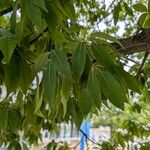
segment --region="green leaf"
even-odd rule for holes
[[[79,100],[78,101],[80,109],[84,116],[85,116],[90,112],[93,105],[93,104],[89,96],[89,93],[87,89],[86,84],[85,84],[81,85],[81,87],[79,93]]]
[[[117,70],[119,77],[123,79],[124,81],[125,86],[129,89],[135,92],[140,93],[140,88],[141,86],[134,76],[132,76],[132,75],[121,68],[118,68]]]
[[[9,64],[6,64],[5,69],[5,77],[4,79],[7,90],[7,94],[11,94],[9,93],[14,91],[15,92],[19,85],[20,77],[20,70],[21,58],[17,55],[14,54],[11,59]]]
[[[30,65],[24,60],[22,60],[20,66],[20,76],[19,85],[21,89],[25,94],[27,90],[28,90],[29,86],[32,82],[34,78],[33,74],[32,76],[32,71]]]
[[[11,23],[10,31],[14,33],[15,31],[16,26],[17,12],[17,1],[13,9],[13,12],[10,19],[10,25]]]
[[[47,150],[56,150],[57,146],[57,143],[56,142],[52,140],[52,142],[48,143],[47,148]]]
[[[67,101],[70,95],[70,93],[72,85],[72,81],[71,81],[67,78],[63,78],[62,85],[62,94],[65,100]]]
[[[29,150],[29,149],[26,143],[22,142],[22,146],[23,150]]]
[[[16,38],[18,43],[20,43],[23,37],[23,29],[22,22],[21,24],[20,22],[16,24],[15,32]]]
[[[109,49],[110,49],[109,47],[101,44],[95,43],[93,43],[92,46],[92,51],[97,61],[101,64],[109,69],[113,70],[115,68],[115,64],[113,58],[112,60],[112,56],[108,53],[110,53]]]
[[[121,6],[120,2],[119,2],[115,9],[113,14],[114,24],[116,25],[118,21],[119,17],[119,15],[122,9]]]
[[[70,68],[70,66],[67,60],[67,58],[65,54],[61,51],[57,50],[53,50],[51,53],[51,59],[57,71],[63,76],[69,79],[72,79]]]
[[[8,126],[11,131],[18,131],[20,128],[22,118],[20,112],[16,109],[9,109],[8,112]],[[13,123],[13,127],[12,125]]]
[[[7,127],[8,117],[8,110],[7,112],[8,107],[6,106],[1,105],[0,108],[0,129],[5,129]]]
[[[2,52],[4,56],[3,63],[9,63],[9,62],[11,58],[15,48],[17,44],[17,41],[15,35],[11,33],[7,30],[0,30],[0,49]]]
[[[40,54],[34,61],[34,67],[33,69],[34,71],[33,70],[34,74],[35,75],[40,71],[43,69],[44,69],[44,68],[48,62],[49,54],[51,53],[48,52],[47,52]]]
[[[81,111],[78,104],[77,105],[77,101],[74,97],[70,97],[70,98],[67,104],[68,104],[67,107],[67,114],[71,114],[72,118],[75,123],[76,127],[79,129],[82,123],[83,119],[84,119]]]
[[[43,84],[41,83],[37,90],[36,101],[36,105],[34,113],[37,113],[39,111],[42,104],[43,99],[43,95],[44,91]]]
[[[148,0],[148,12],[150,12],[150,0]]]
[[[146,29],[150,28],[150,14],[148,13],[141,13],[143,14],[139,17],[138,22],[142,27]]]
[[[87,87],[90,98],[93,102],[96,107],[100,108],[101,100],[101,95],[100,84],[95,71],[93,70],[92,69],[89,75],[87,83]]]
[[[42,23],[41,12],[40,8],[33,3],[32,0],[28,0],[28,1],[25,0],[25,4],[24,5],[26,12],[26,14],[30,20],[31,20],[33,24],[38,26],[39,27],[40,27]]]
[[[17,104],[18,108],[22,109],[23,107],[23,102],[24,104],[23,100],[23,96],[24,96],[22,92],[20,91],[18,91],[17,95],[16,99],[17,97],[16,102],[16,106]]]
[[[13,140],[9,143],[8,150],[21,150],[21,146],[19,142],[15,140]]]
[[[59,2],[62,4],[57,6],[59,7],[60,11],[61,10],[63,14],[73,20],[75,20],[75,13],[74,6],[72,5],[74,5],[72,1],[64,0]]]
[[[55,31],[55,29],[57,26],[59,22],[59,19],[54,6],[50,3],[49,2],[47,3],[46,4],[48,11],[48,13],[44,13],[44,17],[46,22],[48,26],[50,31],[53,32]],[[49,19],[50,18],[52,19]]]
[[[141,3],[136,3],[138,4],[135,4],[132,6],[136,11],[141,12],[147,12],[147,10],[146,6]]]
[[[67,111],[67,102],[69,98],[71,90],[72,85],[72,81],[71,81],[67,78],[63,78],[62,85],[62,101],[61,99],[63,106],[63,117],[64,117]]]
[[[138,20],[138,22],[143,28],[143,26],[145,22],[146,16],[147,18],[147,13],[142,13]]]
[[[32,0],[32,2],[40,8],[47,12],[48,12],[47,7],[46,9],[44,0]]]
[[[31,125],[31,127],[34,123],[35,125],[36,117],[34,113],[35,108],[34,110],[35,106],[35,100],[33,103],[33,98],[31,101],[31,97],[25,97],[28,98],[26,103],[24,105],[24,110],[25,114],[26,114],[24,119],[23,120],[22,126],[25,130],[29,130],[28,124],[29,125]]]
[[[96,37],[98,37],[112,42],[117,43],[122,46],[122,45],[118,39],[110,35],[103,32],[99,32],[101,31],[97,32],[93,32],[91,35],[91,36]]]
[[[86,50],[83,44],[81,43],[79,43],[78,46],[74,52],[72,58],[72,70],[74,78],[78,81],[79,81],[82,74],[84,70],[86,61]]]
[[[60,30],[54,29],[56,30],[52,32],[51,34],[52,38],[56,41],[54,42],[67,42],[68,41],[65,37],[64,33],[59,31]]]
[[[143,28],[148,29],[150,28],[150,14],[148,13],[145,19],[143,26]]]
[[[101,89],[105,96],[109,99],[112,104],[122,109],[124,109],[124,103],[126,100],[126,96],[123,89],[122,88],[119,82],[114,76],[112,73],[105,69],[101,68],[99,68],[98,71],[99,75],[98,73],[98,77],[101,87]]]
[[[51,107],[53,107],[55,102],[55,96],[56,84],[57,80],[56,75],[56,71],[54,66],[52,62],[53,61],[49,61],[47,65],[47,67],[44,72],[43,74],[43,78],[44,94],[44,100],[49,103]]]
[[[130,8],[126,2],[123,2],[125,10],[128,15],[133,16],[133,12],[131,8]]]

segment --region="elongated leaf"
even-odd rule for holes
[[[101,64],[109,69],[112,69],[110,70],[114,69],[115,65],[114,60],[113,60],[111,55],[109,53],[109,48],[107,46],[95,43],[93,43],[92,46],[92,51],[97,61]]]
[[[36,99],[36,107],[34,113],[37,113],[39,110],[42,104],[43,97],[44,87],[43,89],[43,84],[41,83],[39,87],[38,87]]]
[[[85,66],[84,71],[81,77],[81,81],[86,82],[88,78],[89,74],[89,73],[91,70],[92,63],[88,54],[86,54],[86,62]]]
[[[115,9],[113,14],[114,24],[116,25],[118,21],[120,12],[121,12],[122,8],[120,2],[119,2]]]
[[[32,2],[40,8],[46,11],[47,12],[48,12],[47,8],[46,8],[44,0],[32,0]]]
[[[34,113],[35,103],[36,102],[31,102],[31,98],[29,97],[27,97],[28,99],[24,106],[24,111],[26,115],[23,121],[22,126],[25,130],[25,132],[28,132],[29,128],[28,125],[30,124],[31,125],[35,124],[36,118]]]
[[[78,104],[77,105],[77,100],[73,97],[71,97],[68,102],[67,105],[67,111],[70,115],[71,113],[72,118],[75,123],[75,124],[77,127],[79,129],[83,120],[83,116]]]
[[[17,110],[13,109],[9,109],[8,112],[8,127],[11,129],[8,129],[13,131],[13,132],[18,130],[20,127],[22,118],[20,112]],[[12,125],[13,123],[13,127]]]
[[[123,79],[126,87],[129,89],[130,89],[135,92],[140,93],[140,88],[141,86],[134,76],[130,75],[131,74],[127,72],[121,68],[117,68],[118,73],[119,77]]]
[[[80,89],[79,96],[79,101],[78,101],[80,109],[84,116],[86,116],[90,111],[93,105],[93,104],[89,96],[89,93],[87,89],[86,85],[82,85]]]
[[[63,111],[63,117],[64,117],[67,111],[67,102],[69,98],[71,90],[72,82],[73,81],[71,81],[67,78],[63,78],[62,85],[62,97]]]
[[[130,8],[126,2],[123,2],[124,6],[125,9],[127,14],[131,16],[133,16],[133,12],[131,8]]]
[[[7,86],[7,94],[11,94],[9,93],[14,91],[15,92],[19,85],[20,75],[20,70],[21,60],[19,56],[17,55],[13,55],[9,64],[6,64],[5,69],[5,79],[4,77],[6,88]]]
[[[16,26],[17,12],[17,1],[15,5],[15,7],[14,5],[12,16],[11,14],[10,22],[11,26],[10,31],[14,33],[15,31]]]
[[[147,12],[147,10],[146,6],[141,3],[138,3],[132,6],[136,11],[141,12]]]
[[[150,0],[148,0],[148,12],[150,12]]]
[[[27,90],[28,90],[29,86],[32,82],[34,78],[32,72],[30,65],[26,62],[24,61],[26,60],[22,60],[20,66],[20,76],[19,85],[21,89],[25,94]]]
[[[62,13],[68,17],[73,20],[75,19],[75,12],[74,8],[73,3],[72,1],[64,0],[59,2],[62,4],[60,5],[58,5],[58,6],[62,12]]]
[[[59,21],[59,19],[55,9],[54,5],[50,4],[52,3],[47,2],[46,4],[48,11],[48,13],[44,13],[44,17],[47,24],[50,30],[50,31],[54,32],[57,25],[58,25]],[[52,19],[49,19],[50,18]]]
[[[20,43],[23,37],[23,27],[22,22],[21,24],[20,22],[16,24],[15,32],[16,38],[18,43]]]
[[[17,44],[17,41],[15,35],[6,30],[0,30],[0,52],[1,50],[4,56],[3,63],[9,63],[10,60],[12,56],[14,50]]]
[[[100,108],[101,100],[101,95],[100,84],[96,74],[94,70],[92,70],[89,75],[88,79],[87,84],[88,91],[90,98],[93,102],[96,107]]]
[[[57,50],[53,50],[51,54],[51,59],[57,71],[63,76],[67,78],[72,79],[71,75],[70,66],[67,60],[67,58],[65,54],[61,51]]]
[[[122,109],[124,109],[124,103],[126,100],[126,96],[123,89],[122,88],[120,84],[116,78],[114,77],[112,73],[107,70],[106,70],[102,68],[101,67],[98,71],[99,73],[98,75],[100,84],[101,86],[102,91],[106,97],[110,100],[111,103],[118,107]]]
[[[63,78],[62,85],[62,94],[66,101],[67,101],[70,95],[71,88],[72,86],[72,81],[71,81],[67,78]]]
[[[143,26],[143,28],[148,29],[150,28],[150,14],[148,13],[145,19]]]
[[[32,2],[32,0],[28,0],[28,1],[25,0],[25,6],[26,14],[30,20],[31,20],[33,24],[39,26],[40,27],[42,23],[41,12],[39,7]]]
[[[5,106],[0,106],[0,119],[1,117],[0,122],[0,129],[5,129],[7,126],[8,118],[8,114],[7,107]]]
[[[23,94],[20,90],[17,94],[17,95],[16,99],[17,97],[16,102],[17,106],[21,109],[23,108]]]
[[[20,87],[23,92],[23,93],[27,93],[26,92],[30,84],[32,83],[33,77],[30,66],[24,59],[22,61],[22,58],[18,55],[20,54],[15,55],[14,53],[10,62],[10,63],[5,66],[5,74],[6,72],[5,78],[5,82],[7,89],[8,95],[11,92],[15,92],[18,87]]]
[[[86,61],[86,50],[83,44],[79,43],[78,47],[77,48],[73,54],[72,59],[72,70],[74,78],[75,78],[78,82],[84,70]]]
[[[51,107],[53,107],[55,99],[53,98],[55,98],[56,82],[56,71],[54,66],[52,62],[53,61],[49,61],[49,64],[48,62],[47,67],[45,71],[44,72],[43,82],[44,86],[44,97],[45,101],[49,103]]]
[[[138,23],[143,27],[148,13],[142,13],[138,20]]]
[[[16,150],[21,150],[21,146],[19,142],[17,140],[13,140],[9,143],[8,150],[13,150],[18,149]]]
[[[71,116],[76,117],[75,106],[74,106],[76,102],[75,98],[74,97],[70,97],[67,104],[67,111],[70,115],[71,113]],[[70,110],[70,108],[71,108],[71,109]]]
[[[48,62],[49,52],[45,52],[47,53],[43,53],[40,55],[39,56],[34,62],[34,75],[35,75],[40,71],[43,69],[44,69],[44,68]]]
[[[59,31],[60,30],[55,29],[55,33],[53,30],[51,37],[52,36],[53,39],[57,42],[67,42],[68,41],[65,37],[64,33]]]
[[[22,142],[22,146],[23,150],[29,150],[29,149],[26,143]]]
[[[91,35],[91,36],[101,38],[105,40],[111,41],[112,42],[117,43],[122,46],[122,45],[118,39],[110,35],[103,32],[99,32],[101,31],[97,32],[93,32]]]

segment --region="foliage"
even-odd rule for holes
[[[125,110],[123,111],[117,110],[114,106],[110,105],[111,109],[105,108],[103,105],[102,109],[103,110],[93,117],[93,126],[97,127],[103,125],[101,126],[106,126],[110,127],[111,132],[111,136],[109,140],[107,141],[100,142],[102,150],[103,149],[112,149],[111,147],[118,149],[119,147],[123,149],[130,149],[132,143],[132,146],[133,144],[135,149],[139,149],[141,150],[145,148],[148,148],[149,144],[149,135],[150,137],[149,128],[149,115],[148,115],[150,110],[148,106],[149,106],[149,100],[147,103],[143,98],[142,100],[142,96],[138,98],[141,100],[137,102],[131,102],[125,106]]]
[[[50,142],[47,146],[47,150],[57,150],[55,149],[62,150],[69,150],[69,148],[67,144],[68,143],[65,143],[61,142],[63,143],[59,142],[58,143],[54,141]]]
[[[120,21],[125,21],[125,32],[122,37],[131,36],[134,30],[143,28],[146,29],[150,27],[149,7],[150,1],[147,3],[136,3],[133,5],[131,1],[113,1],[107,8],[105,2],[93,0],[92,1],[74,0],[39,0],[2,0],[0,4],[0,81],[2,89],[7,88],[6,97],[2,92],[2,98],[0,104],[0,144],[9,144],[8,148],[21,149],[19,142],[24,143],[25,139],[31,144],[35,144],[41,136],[40,129],[47,129],[51,131],[55,129],[58,123],[64,122],[73,121],[79,129],[83,120],[90,112],[94,112],[104,104],[107,106],[108,100],[119,109],[124,110],[124,105],[129,102],[129,96],[142,92],[144,86],[144,92],[148,92],[148,84],[149,73],[144,72],[144,84],[142,85],[134,76],[139,66],[133,66],[130,71],[132,74],[124,70],[124,66],[128,63],[128,58],[119,53],[116,47],[112,43],[116,44],[123,47],[122,43],[117,39],[118,35],[114,33],[120,29],[118,25]],[[99,30],[100,23],[105,23],[107,30]],[[139,17],[138,23],[134,21]],[[138,60],[144,55],[142,53]],[[128,92],[134,93],[132,95]],[[112,20],[115,25],[112,24]]]

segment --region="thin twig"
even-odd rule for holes
[[[140,64],[136,61],[124,55],[122,55],[122,59],[125,58],[123,59],[134,63],[135,64],[139,65]]]
[[[138,79],[143,69],[145,63],[147,59],[150,52],[148,51],[146,51],[141,64],[136,76]]]
[[[32,44],[42,37],[44,33],[46,33],[48,31],[48,27],[46,27],[43,31],[43,32],[38,35],[28,43]]]
[[[83,135],[79,142],[75,145],[73,149],[76,149],[81,142],[85,136]]]
[[[96,142],[92,139],[84,132],[80,129],[78,130],[90,141],[94,144],[95,144],[99,146],[100,146],[100,144]]]

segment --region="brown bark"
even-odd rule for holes
[[[142,32],[136,34],[130,37],[123,39],[119,40],[123,46],[122,48],[119,44],[113,43],[113,45],[121,54],[126,55],[132,54],[140,52],[144,52],[149,51],[150,53],[150,29],[146,29],[142,30]]]

